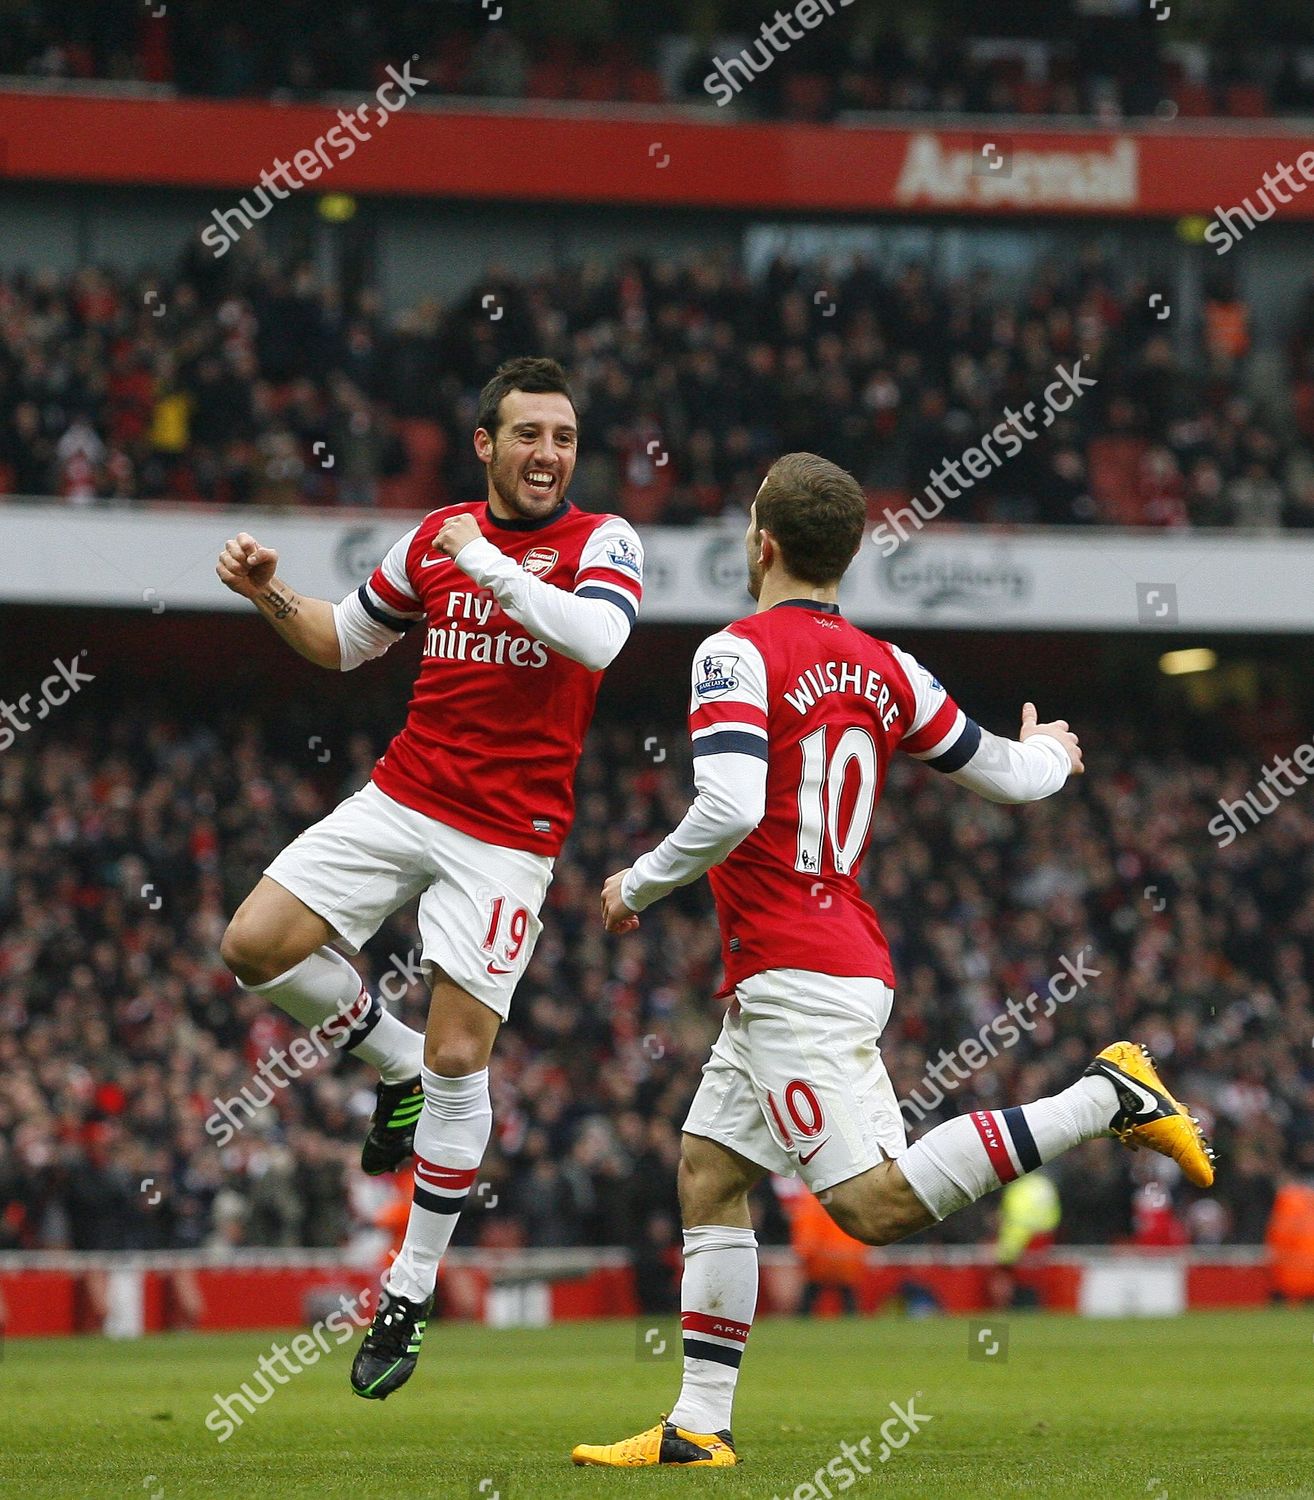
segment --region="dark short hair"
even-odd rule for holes
[[[532,394],[559,393],[567,397],[576,413],[578,409],[565,372],[558,362],[550,358],[525,356],[511,359],[501,365],[481,391],[476,425],[496,438],[500,422],[500,407],[504,398],[514,390]]]
[[[784,566],[793,577],[821,586],[839,581],[861,545],[867,514],[866,501],[861,487],[850,473],[826,459],[806,451],[784,455],[773,464],[756,499],[756,518],[759,529],[768,529],[779,546]]]

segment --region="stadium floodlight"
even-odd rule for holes
[[[1159,659],[1159,670],[1166,675],[1182,675],[1213,670],[1217,664],[1217,654],[1210,648],[1187,648],[1164,653]]]

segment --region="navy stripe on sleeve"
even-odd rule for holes
[[[613,590],[601,587],[587,585],[575,591],[575,596],[581,598],[602,599],[614,605],[624,613],[632,628],[637,620],[637,611],[633,603],[619,590]]]
[[[950,773],[959,770],[971,760],[980,744],[981,738],[981,728],[976,722],[965,716],[963,730],[953,745],[936,757],[928,759],[923,763],[941,772]]]
[[[362,584],[357,591],[358,597],[363,607],[373,620],[400,634],[404,634],[416,621],[408,620],[390,613],[376,604],[370,596],[366,584]]]
[[[693,754],[695,758],[706,754],[729,753],[747,754],[764,760],[768,760],[768,743],[765,737],[743,731],[726,730],[699,737],[693,741]]]

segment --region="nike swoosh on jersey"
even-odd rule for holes
[[[454,561],[450,556],[445,554],[440,556],[432,558],[424,558],[420,559],[419,567],[423,568],[430,567]]]
[[[491,975],[508,975],[515,972],[513,968],[500,968],[490,961],[487,965],[487,972]]]
[[[828,1142],[829,1138],[825,1139],[810,1152],[805,1155],[800,1152],[798,1158],[800,1165],[806,1164],[811,1161]]]

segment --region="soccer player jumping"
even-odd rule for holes
[[[623,1442],[575,1447],[576,1465],[734,1465],[731,1411],[739,1365],[756,1307],[758,1275],[747,1193],[768,1172],[800,1176],[844,1230],[870,1245],[884,1245],[924,1228],[1082,1142],[1107,1134],[1172,1157],[1197,1187],[1213,1183],[1211,1154],[1196,1123],[1168,1092],[1146,1053],[1127,1041],[1101,1051],[1079,1080],[1053,1098],[949,1120],[908,1148],[898,1102],[877,1043],[894,1001],[889,947],[857,881],[891,754],[900,748],[993,802],[1018,803],[1046,798],[1082,769],[1081,751],[1065,720],[1039,725],[1033,705],[1025,704],[1019,741],[997,737],[968,718],[917,660],[852,626],[838,612],[837,586],[863,539],[864,494],[852,476],[819,456],[795,452],[773,465],[756,497],[747,534],[749,584],[758,612],[703,641],[694,660],[690,716],[697,798],[673,834],[603,886],[601,911],[609,932],[630,932],[650,904],[709,871],[721,932],[729,1009],[685,1123],[679,1185],[684,1229],[683,1386],[669,1418]]]
[[[415,1190],[407,1232],[350,1375],[357,1395],[381,1400],[405,1382],[415,1367],[442,1255],[477,1174],[491,1129],[488,1064],[494,1040],[541,929],[538,915],[573,814],[573,779],[602,674],[628,638],[641,597],[643,553],[637,534],[623,518],[580,512],[565,498],[576,463],[577,417],[564,372],[553,360],[525,358],[504,363],[482,392],[474,443],[487,472],[487,500],[437,509],[395,544],[368,581],[338,604],[299,596],[275,574],[278,554],[244,533],[227,542],[216,569],[225,585],[249,599],[286,642],[317,665],[346,671],[382,654],[416,623],[426,627],[423,657],[404,727],[378,762],[369,783],[280,853],[237,912],[222,940],[222,958],[239,980],[309,1026],[318,1026],[380,1072],[377,1103],[361,1162],[371,1175],[396,1169],[415,1148]],[[391,912],[418,895],[423,968],[433,995],[424,1037],[387,1012],[338,950],[356,954]]]

